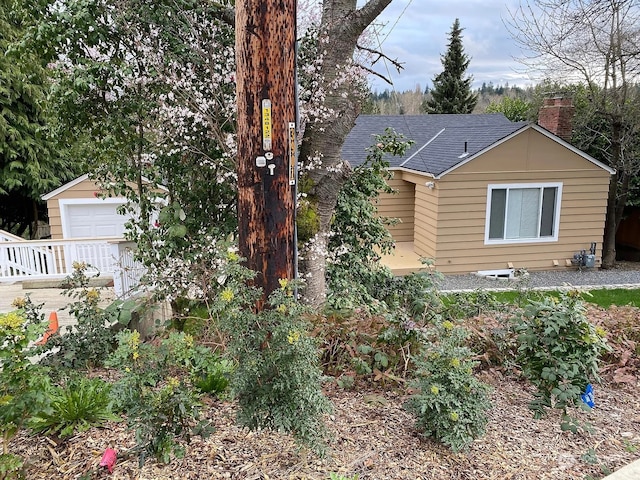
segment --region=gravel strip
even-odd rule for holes
[[[474,274],[445,276],[440,288],[442,292],[453,291],[471,291],[479,289],[492,290],[515,290],[520,288],[543,289],[554,289],[565,286],[608,288],[640,288],[640,263],[635,269],[589,270],[585,269],[581,270],[543,271],[531,272],[513,279],[480,277]]]

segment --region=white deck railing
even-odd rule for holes
[[[134,260],[135,243],[113,238],[92,239],[46,240],[27,241],[22,239],[17,240],[4,234],[0,236],[0,282],[10,282],[28,280],[62,279],[73,273],[73,262],[84,262],[104,275],[112,276],[114,280],[114,289],[117,297],[126,297],[139,285],[140,279],[145,272],[144,267]]]
[[[137,293],[143,276],[147,271],[143,264],[136,260],[134,255],[136,246],[135,242],[120,241],[116,243],[112,244],[112,251],[118,260],[116,269],[113,273],[114,287],[114,291],[118,297],[127,298],[132,296]]]
[[[20,237],[10,233],[4,230],[0,230],[0,242],[3,241],[25,241],[24,239]]]

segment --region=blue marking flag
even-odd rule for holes
[[[588,407],[593,408],[595,407],[594,391],[592,385],[588,384],[585,389],[585,393],[581,394],[581,398],[582,400]]]

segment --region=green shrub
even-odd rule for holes
[[[472,292],[455,292],[446,295],[445,302],[444,315],[451,319],[465,319],[477,316],[483,313],[499,310],[502,306],[491,292],[482,289],[478,289]]]
[[[419,392],[411,397],[405,405],[406,409],[415,415],[417,428],[426,436],[434,439],[448,446],[455,451],[465,448],[475,439],[485,432],[487,421],[487,411],[490,407],[490,402],[488,397],[489,387],[478,380],[473,374],[473,369],[478,363],[471,360],[472,352],[464,345],[466,331],[447,320],[430,329],[429,336],[434,343],[425,346],[421,354],[413,360],[417,363],[416,377],[412,384]]]
[[[211,321],[208,306],[201,300],[181,297],[171,300],[172,316],[167,329],[186,333],[198,338],[208,334],[207,327],[211,325]]]
[[[438,287],[444,276],[431,268],[433,260],[423,260],[425,270],[400,277],[395,277],[385,284],[378,286],[382,298],[388,308],[388,312],[403,313],[404,318],[408,318],[423,323],[428,323],[438,318],[442,311],[444,305]]]
[[[523,315],[515,319],[518,336],[518,359],[524,374],[537,389],[534,400],[529,404],[536,418],[540,418],[548,408],[560,409],[564,414],[563,429],[577,430],[575,426],[566,415],[568,407],[576,405],[587,384],[598,380],[599,356],[608,349],[604,336],[604,330],[591,324],[585,314],[585,306],[578,291],[561,292],[559,298],[547,297],[539,301],[532,301],[525,309]]]
[[[129,427],[135,431],[136,447],[140,452],[140,464],[144,463],[148,455],[152,455],[160,462],[169,463],[172,456],[184,456],[183,442],[188,442],[193,435],[206,435],[210,431],[207,422],[199,421],[199,395],[190,381],[189,371],[183,360],[192,356],[189,351],[193,346],[193,337],[182,333],[174,333],[171,339],[166,339],[158,346],[140,342],[140,334],[136,331],[124,330],[117,335],[118,347],[108,360],[106,365],[120,369],[121,377],[112,390],[112,396],[117,406],[126,413]]]
[[[2,437],[2,456],[0,460],[0,471],[16,472],[21,468],[22,460],[8,451],[8,442],[34,413],[42,409],[47,402],[46,391],[49,385],[47,370],[36,363],[31,363],[30,358],[34,353],[33,343],[41,338],[46,328],[46,324],[38,312],[39,308],[34,305],[27,295],[27,299],[16,299],[13,304],[19,309],[8,313],[0,313],[0,433]]]
[[[381,193],[391,193],[395,192],[386,182],[393,176],[388,170],[389,163],[387,155],[402,156],[413,142],[389,128],[383,134],[375,136],[373,145],[367,149],[367,160],[353,170],[339,192],[332,224],[332,231],[336,234],[329,237],[329,249],[330,253],[327,263],[327,304],[334,309],[351,309],[365,307],[371,311],[384,310],[379,293],[381,285],[393,278],[391,271],[380,263],[380,255],[392,252],[395,244],[387,226],[397,223],[397,219],[388,218],[378,215],[375,201]]]
[[[0,480],[8,480],[14,478],[24,478],[24,475],[22,471],[24,466],[24,460],[19,456],[9,453],[2,453],[0,456]]]
[[[116,324],[127,325],[131,318],[131,312],[135,305],[134,301],[116,302],[112,307],[105,309],[99,307],[101,296],[100,290],[90,287],[87,271],[90,267],[85,262],[73,262],[74,271],[66,280],[67,288],[62,292],[72,300],[67,307],[70,314],[74,316],[77,322],[76,326],[67,326],[65,335],[55,334],[50,337],[43,349],[48,354],[42,361],[47,365],[72,369],[84,369],[102,365],[105,359],[115,349],[115,335],[111,327]]]
[[[233,371],[233,366],[231,362],[222,358],[206,346],[196,344],[192,336],[182,333],[172,332],[164,342],[171,356],[171,362],[184,369],[188,374],[194,386],[204,393],[221,394],[226,390],[229,384],[229,379]]]
[[[392,278],[380,284],[377,293],[384,309],[373,315],[368,309],[359,309],[348,311],[332,311],[330,315],[319,317],[315,320],[315,335],[322,340],[323,365],[329,375],[352,371],[359,375],[373,375],[373,379],[381,381],[401,382],[413,368],[412,358],[418,355],[425,341],[425,334],[427,326],[441,315],[442,303],[437,287],[442,276],[435,271],[427,270],[402,277]]]
[[[316,340],[308,334],[309,326],[304,316],[306,309],[294,299],[293,291],[296,286],[285,280],[281,280],[282,287],[270,295],[268,307],[256,314],[249,308],[240,308],[235,302],[248,292],[246,286],[240,285],[222,292],[217,304],[220,308],[227,307],[226,314],[220,313],[220,324],[229,337],[228,351],[237,365],[232,377],[231,390],[239,405],[238,423],[251,429],[265,428],[292,434],[301,445],[305,445],[320,453],[324,448],[325,428],[321,416],[330,410],[330,404],[321,391],[322,374],[319,364],[319,354]]]
[[[111,385],[98,378],[91,379],[84,377],[70,379],[63,387],[53,387],[48,393],[48,408],[34,416],[28,423],[33,431],[49,435],[54,434],[63,437],[87,430],[93,426],[101,425],[105,422],[120,420],[111,411],[111,400],[110,395]]]

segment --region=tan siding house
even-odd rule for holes
[[[112,205],[109,209],[115,213],[116,207],[124,203],[124,199],[103,199],[99,197],[106,192],[100,189],[95,182],[89,179],[88,175],[84,175],[43,196],[43,200],[46,200],[50,227],[51,227],[51,238],[55,240],[57,239],[70,238],[70,231],[68,223],[69,215],[69,210],[82,205],[89,207],[107,204]],[[65,224],[63,229],[63,218]]]
[[[106,193],[86,174],[41,197],[47,202],[47,207],[51,232],[51,238],[54,240],[80,238],[86,239],[107,238],[122,238],[125,230],[125,223],[130,220],[130,215],[121,215],[118,208],[126,203],[126,199],[122,197],[105,197]],[[160,186],[159,193],[166,193],[166,189]]]
[[[378,212],[381,216],[400,219],[400,223],[389,228],[396,242],[413,242],[414,230],[415,196],[415,185],[397,177],[387,182],[397,192],[393,194],[382,193],[377,205]]]
[[[394,160],[390,169],[394,172],[393,187],[400,192],[396,195],[384,195],[378,200],[381,215],[399,217],[403,222],[390,230],[396,242],[412,242],[413,251],[421,258],[433,259],[436,269],[445,274],[458,274],[476,272],[511,272],[515,269],[542,270],[576,268],[572,261],[574,254],[595,245],[598,267],[601,253],[610,176],[613,170],[585,154],[538,125],[510,122],[501,115],[426,115],[411,117],[368,117],[363,121],[368,137],[390,126],[417,143],[404,158]],[[353,162],[353,145],[342,151],[346,159]],[[407,201],[413,195],[413,204]]]

